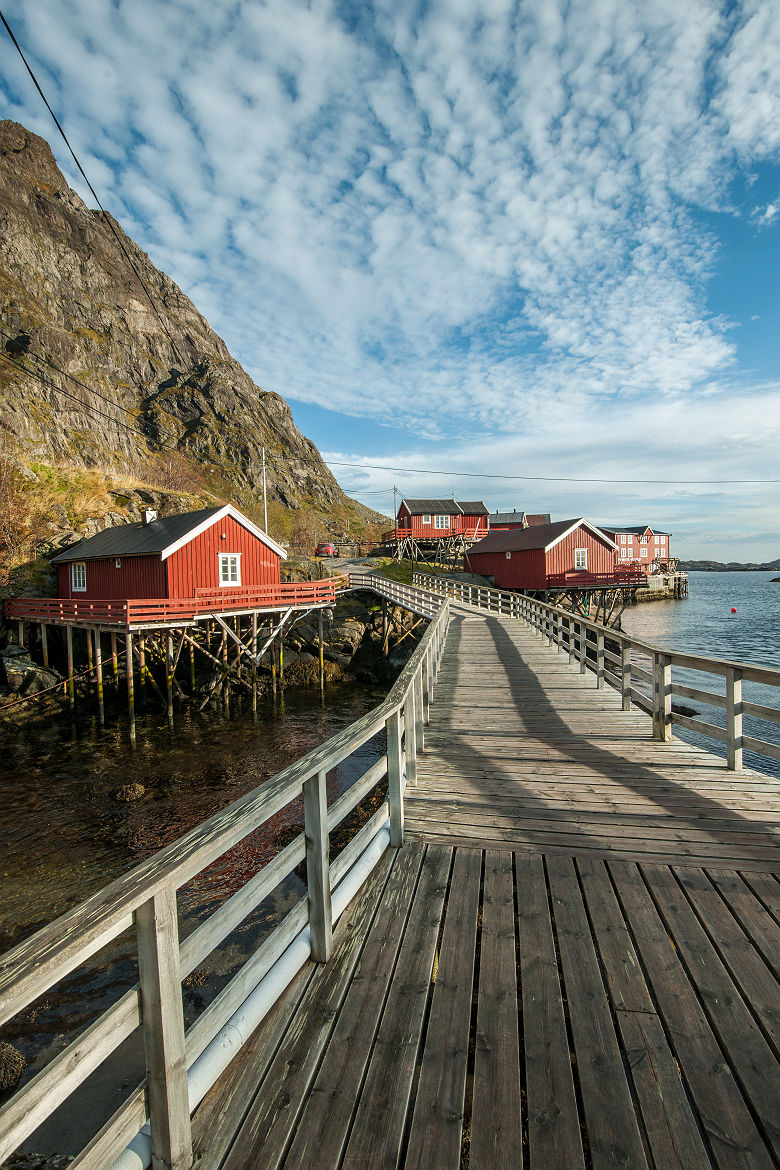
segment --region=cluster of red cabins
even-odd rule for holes
[[[520,511],[489,513],[483,502],[433,499],[403,499],[398,510],[396,528],[384,538],[401,539],[410,536],[425,543],[449,536],[461,536],[472,545],[464,555],[464,566],[501,588],[534,591],[579,586],[637,583],[650,573],[669,569],[670,534],[647,525],[631,526],[593,523],[582,517],[551,523],[549,514],[533,514]]]
[[[336,578],[313,582],[281,583],[280,564],[286,551],[235,508],[229,505],[161,519],[149,511],[141,522],[107,529],[51,558],[58,571],[58,599],[9,599],[5,614],[21,619],[123,626],[128,629],[186,622],[206,613],[333,605],[340,581]],[[564,587],[628,583],[643,579],[651,569],[669,567],[669,534],[644,526],[595,525],[583,517],[551,523],[549,515],[517,512],[489,514],[483,503],[471,501],[403,499],[394,533],[429,541],[439,536],[464,536],[470,544],[464,566],[501,588],[534,591]]]

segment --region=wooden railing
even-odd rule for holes
[[[591,587],[603,587],[608,588],[615,585],[633,585],[637,586],[646,585],[647,581],[647,571],[617,568],[609,572],[599,573],[591,573],[586,571],[574,570],[548,575],[546,579],[548,587],[575,586],[584,588]]]
[[[425,610],[433,617],[416,650],[382,704],[332,738],[0,958],[0,1027],[130,927],[135,926],[140,980],[0,1108],[0,1164],[137,1028],[143,1028],[147,1077],[70,1165],[75,1169],[108,1167],[150,1118],[153,1163],[181,1170],[191,1165],[190,1113],[208,1088],[193,1090],[192,1068],[236,1012],[274,966],[307,938],[312,959],[326,961],[330,952],[333,919],[332,898],[341,899],[378,853],[377,841],[399,847],[404,840],[404,785],[416,783],[416,760],[448,628],[449,604],[436,597],[373,577],[355,586],[372,588],[393,600],[413,593],[418,612]],[[306,829],[183,941],[178,940],[177,892],[184,884],[302,795]],[[288,914],[185,1033],[181,982],[305,859],[307,868],[308,894]],[[387,735],[386,753],[327,808],[326,775],[382,731]],[[386,777],[389,797],[333,862],[329,861],[328,834]]]
[[[629,710],[632,702],[652,716],[654,739],[670,741],[674,724],[726,744],[727,768],[741,770],[745,749],[772,759],[780,759],[780,744],[743,732],[744,716],[773,724],[780,723],[780,706],[747,701],[741,696],[744,682],[780,689],[780,670],[672,650],[668,651],[618,630],[608,629],[561,608],[519,594],[415,572],[413,581],[427,590],[484,610],[524,620],[548,642],[567,654],[571,663],[577,662],[582,673],[593,671],[597,688],[608,684],[621,693],[623,710]],[[725,712],[723,726],[673,710],[673,697],[693,700]],[[724,693],[683,684],[672,679],[673,668],[724,678]]]
[[[488,535],[489,527],[486,521],[483,519],[477,522],[467,523],[453,523],[449,528],[436,528],[433,523],[429,526],[412,528],[408,527],[397,527],[382,533],[382,543],[387,543],[404,540],[408,537],[412,537],[417,540],[433,540],[455,536],[464,536],[470,539],[479,540]]]
[[[214,612],[227,613],[246,610],[292,606],[299,607],[335,604],[338,592],[346,586],[346,577],[336,576],[312,582],[287,582],[258,587],[232,587],[220,589],[198,589],[194,598],[170,599],[90,600],[79,599],[13,598],[5,600],[5,614],[8,619],[65,623],[89,624],[127,628],[142,627],[152,623],[185,621]]]

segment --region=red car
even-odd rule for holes
[[[315,556],[320,557],[338,557],[338,549],[333,543],[329,542],[321,543],[316,546]]]

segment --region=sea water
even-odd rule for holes
[[[640,604],[624,610],[621,626],[626,633],[663,649],[698,654],[717,659],[780,669],[780,582],[772,582],[778,572],[689,572],[689,598]],[[721,694],[725,694],[725,681],[723,677],[673,667],[673,682]],[[746,682],[743,686],[743,699],[780,709],[780,689]],[[755,719],[745,716],[744,733],[776,744],[780,743],[780,724]],[[725,726],[725,712],[720,708],[706,706],[695,700],[683,699],[685,704],[697,710],[697,717],[717,726]],[[745,766],[774,775],[780,775],[780,761],[746,751]],[[715,754],[725,755],[725,744],[676,726],[675,733],[682,738],[705,746]]]

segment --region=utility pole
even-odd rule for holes
[[[264,519],[264,531],[268,533],[267,504],[266,479],[265,449],[263,446],[262,452],[263,491]]]

